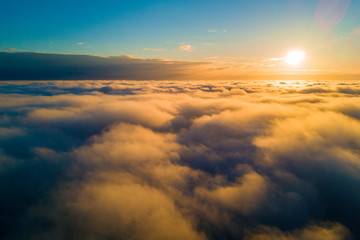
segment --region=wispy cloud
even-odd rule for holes
[[[177,48],[177,49],[189,52],[192,52],[193,50],[193,46],[191,45],[182,45],[178,47]]]
[[[283,58],[263,58],[265,59],[261,59],[260,61],[265,61],[263,62],[271,61],[269,62],[276,61],[281,61],[285,59]]]
[[[0,48],[0,52],[11,53],[18,53],[27,52],[31,52],[29,51],[20,49],[10,48]],[[34,51],[37,52],[39,51]]]
[[[82,42],[79,42],[75,44],[81,45],[84,45],[86,43]]]
[[[161,51],[164,49],[160,49],[148,48],[143,48],[144,51]]]
[[[203,59],[214,60],[214,59],[218,59],[220,57],[216,56],[211,56],[207,57],[203,57]]]
[[[220,30],[213,28],[215,29],[209,29],[208,32],[211,33],[223,32],[224,33],[228,31],[226,29]]]

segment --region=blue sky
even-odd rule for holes
[[[314,70],[328,68],[337,68],[343,72],[346,67],[359,68],[360,56],[360,0],[233,0],[163,1],[159,0],[149,1],[138,0],[120,1],[109,0],[97,1],[52,1],[36,0],[32,1],[16,0],[3,2],[0,12],[0,26],[2,33],[0,37],[0,48],[10,48],[31,51],[108,56],[128,55],[145,58],[165,58],[173,60],[234,62],[251,62],[269,58],[282,58],[291,49],[304,49],[308,54],[308,67]]]
[[[3,33],[0,38],[1,48],[13,48],[37,51],[80,53],[106,55],[130,54],[148,57],[161,57],[198,58],[201,52],[206,58],[219,53],[231,56],[233,51],[248,49],[263,48],[271,53],[270,45],[276,43],[286,46],[306,44],[306,35],[314,29],[314,13],[316,9],[317,1],[283,0],[267,0],[191,1],[142,1],[138,0],[128,1],[119,1],[105,0],[100,2],[88,1],[22,1],[18,0],[2,3],[1,18],[0,26]],[[332,34],[348,34],[360,25],[360,19],[357,15],[360,11],[359,1],[352,1],[348,13],[336,29],[332,29]],[[192,54],[179,53],[175,48],[182,44],[189,44],[195,46]],[[144,51],[143,48],[157,49],[162,51]],[[82,45],[75,44],[80,42],[86,43]]]

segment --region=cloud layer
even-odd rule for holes
[[[190,78],[191,73],[196,76],[194,69],[198,70],[207,63],[201,62],[173,61],[162,59],[145,59],[132,57],[127,55],[108,57],[89,55],[57,54],[29,52],[23,52],[14,50],[16,52],[0,52],[0,60],[2,63],[0,67],[0,80],[93,80],[106,79],[110,80],[119,79],[136,80],[169,79],[181,79],[185,77]],[[182,50],[191,51],[191,47]]]
[[[294,240],[307,239],[359,239],[360,190],[360,106],[359,102],[360,84],[356,81],[216,81],[66,81],[38,82],[0,82],[0,193],[0,238],[5,239],[198,239],[238,239],[255,240],[278,239]]]
[[[208,57],[206,61],[178,61],[166,59],[147,59],[134,57],[129,55],[111,56],[82,55],[33,52],[14,49],[0,49],[0,80],[235,80],[273,80],[290,79],[311,80],[348,79],[358,80],[360,75],[357,71],[335,72],[326,70],[312,69],[289,69],[282,58],[265,58],[246,61],[230,61],[214,57]],[[182,45],[177,48],[179,51],[192,52],[195,48],[191,45]],[[144,50],[151,51],[159,51],[163,49],[144,48]],[[210,43],[203,43],[207,45]]]

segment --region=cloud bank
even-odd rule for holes
[[[191,81],[9,81],[0,83],[0,179],[0,239],[197,239],[201,240],[224,239],[264,240],[269,239],[301,240],[306,239],[359,239],[360,190],[360,106],[359,102],[360,86],[359,81],[223,81],[219,82]]]
[[[204,62],[173,61],[161,59],[145,59],[132,57],[127,55],[108,57],[89,55],[57,54],[29,52],[22,52],[15,50],[12,52],[0,52],[0,60],[2,63],[0,66],[0,80],[93,80],[106,79],[111,80],[118,79],[137,80],[170,79],[180,79],[186,77],[191,79],[190,75],[197,76],[196,71],[200,70],[202,66],[208,64]],[[189,51],[188,48],[183,50]]]
[[[285,64],[282,58],[267,58],[257,59],[245,62],[228,61],[217,59],[213,57],[208,58],[207,61],[178,61],[166,59],[147,59],[134,57],[129,55],[113,56],[80,55],[70,54],[62,54],[35,52],[13,49],[0,49],[0,80],[250,80],[298,80],[327,80],[331,79],[336,80],[344,79],[349,80],[356,80],[360,79],[360,75],[357,71],[348,72],[333,72],[329,70],[305,69],[289,69]],[[194,47],[190,45],[183,45],[176,48],[181,51],[192,52]],[[158,49],[144,48],[145,51],[157,51],[163,49]]]

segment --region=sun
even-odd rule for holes
[[[293,50],[288,52],[285,58],[286,63],[292,66],[297,66],[305,59],[306,53],[305,51],[301,50]]]

